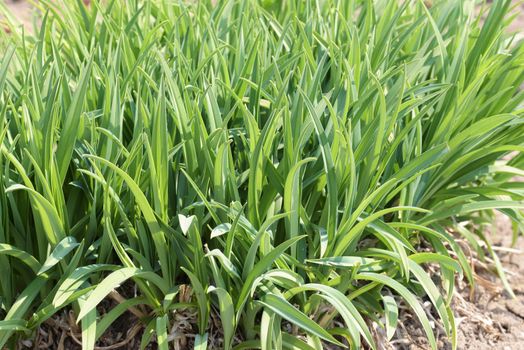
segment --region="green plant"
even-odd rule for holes
[[[439,1],[429,8],[421,1],[344,0],[275,2],[247,0],[183,2],[179,1],[92,1],[89,7],[78,1],[39,1],[42,18],[33,35],[23,35],[10,21],[11,33],[0,33],[3,59],[0,68],[0,216],[0,294],[1,298],[0,347],[10,347],[64,307],[73,307],[81,324],[83,349],[91,349],[112,321],[131,307],[143,307],[145,331],[141,342],[144,347],[156,336],[159,349],[168,349],[171,316],[182,307],[198,311],[196,349],[206,349],[210,314],[220,314],[224,349],[321,349],[328,343],[376,347],[367,322],[379,323],[391,338],[396,327],[398,310],[393,294],[409,304],[419,318],[433,349],[437,345],[421,300],[428,298],[455,347],[455,323],[450,307],[456,272],[475,283],[466,257],[446,228],[454,228],[475,246],[481,225],[495,208],[515,221],[515,236],[522,228],[523,184],[508,180],[524,171],[524,134],[521,84],[524,80],[524,46],[505,33],[510,0],[494,1],[484,22],[474,16],[475,1]],[[97,305],[128,279],[136,284],[140,295],[126,299],[106,315],[98,315]],[[428,262],[440,265],[442,285],[437,286],[422,268]],[[181,288],[189,285],[192,292],[189,303],[177,300]],[[343,321],[345,328],[335,328],[335,321]]]

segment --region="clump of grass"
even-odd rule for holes
[[[523,84],[524,46],[505,33],[510,0],[494,1],[484,22],[474,16],[474,1],[439,1],[428,8],[423,1],[265,1],[245,0],[184,2],[180,1],[92,1],[90,5],[66,0],[38,2],[43,17],[33,35],[24,35],[9,21],[12,34],[0,33],[3,51],[0,69],[0,276],[0,347],[11,347],[64,307],[73,307],[81,325],[83,349],[91,349],[114,320],[132,306],[144,311],[142,347],[157,341],[159,349],[168,349],[171,317],[182,307],[198,311],[198,334],[194,348],[206,349],[210,312],[220,314],[224,349],[322,349],[324,343],[376,348],[367,321],[377,322],[391,339],[397,324],[397,300],[404,299],[418,317],[433,349],[436,339],[420,298],[427,298],[455,347],[455,323],[450,306],[456,273],[475,283],[466,256],[447,229],[454,229],[478,249],[479,227],[496,208],[515,221],[515,237],[522,229],[523,185],[510,179],[524,170]],[[98,316],[97,305],[124,282],[132,279],[140,292],[106,314]],[[440,265],[441,282],[437,285],[423,269],[428,262]],[[190,303],[179,303],[179,291],[191,287]]]

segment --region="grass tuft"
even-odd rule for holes
[[[375,321],[391,339],[399,318],[396,300],[402,299],[413,309],[433,349],[438,348],[432,326],[421,303],[427,299],[456,349],[456,324],[450,306],[457,274],[475,284],[469,262],[455,238],[462,235],[479,252],[483,240],[495,255],[482,229],[497,209],[514,221],[514,238],[523,231],[524,185],[511,178],[524,175],[524,91],[524,45],[507,32],[510,0],[493,1],[483,22],[473,14],[475,1],[386,1],[382,0],[270,1],[242,0],[185,2],[164,0],[58,1],[38,1],[41,17],[32,34],[23,34],[10,15],[3,18],[9,31],[0,31],[0,320],[0,348],[12,348],[63,308],[73,308],[81,331],[83,349],[93,349],[104,331],[122,314],[130,309],[145,327],[142,348],[155,341],[160,349],[171,348],[174,314],[187,307],[197,314],[195,349],[208,348],[211,315],[220,315],[224,349],[321,349],[331,343],[356,349],[377,347],[369,325]],[[96,306],[129,279],[137,286],[137,295],[119,295],[119,305],[105,315]],[[441,277],[437,284],[424,270],[424,264],[439,264]],[[499,262],[494,258],[505,286],[512,293]]]

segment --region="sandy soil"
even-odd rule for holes
[[[459,342],[461,349],[482,350],[498,349],[511,350],[519,350],[524,349],[524,237],[520,237],[515,247],[515,251],[503,250],[511,245],[511,224],[507,218],[501,216],[497,219],[496,232],[492,234],[492,239],[502,250],[498,252],[502,262],[507,271],[510,284],[515,294],[515,298],[511,298],[507,293],[503,291],[499,280],[485,271],[479,271],[479,282],[480,288],[476,291],[471,301],[464,298],[456,298],[456,313],[464,317],[460,325]]]
[[[20,19],[22,23],[29,24],[31,21],[31,7],[28,2],[21,0],[5,0],[8,6],[15,15]],[[514,0],[515,7],[514,12],[516,16],[515,20],[511,23],[510,27],[510,31],[520,31],[524,32],[524,3],[520,0]]]
[[[524,236],[519,238],[515,247],[508,249],[511,245],[511,224],[507,218],[501,215],[497,215],[495,229],[488,233],[492,243],[496,250],[505,269],[510,283],[516,297],[512,299],[503,288],[501,281],[496,276],[494,270],[488,270],[486,265],[472,254],[472,262],[474,266],[476,281],[476,287],[472,292],[465,281],[459,281],[452,305],[458,326],[458,350],[524,350]],[[401,324],[392,343],[384,346],[383,350],[428,350],[429,346],[420,325],[410,309],[406,308],[400,313]],[[438,335],[439,349],[451,350],[451,344],[443,334],[443,330],[437,321],[435,329]],[[428,309],[428,316],[432,317],[433,311]]]
[[[32,9],[31,5],[27,2],[22,0],[5,0],[8,7],[12,12],[22,23],[28,27],[30,26],[32,15]]]

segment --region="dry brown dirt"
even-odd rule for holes
[[[520,237],[514,247],[510,249],[512,233],[511,224],[507,218],[498,214],[493,230],[488,230],[487,234],[503,265],[516,298],[509,297],[492,268],[493,264],[487,264],[478,259],[475,253],[471,253],[471,261],[475,271],[476,285],[473,292],[464,281],[458,281],[457,289],[455,293],[452,306],[458,327],[458,350],[524,350],[524,237]],[[392,343],[383,346],[384,350],[398,349],[403,350],[425,350],[430,349],[421,327],[409,308],[401,309],[401,324]],[[451,344],[445,336],[441,326],[435,321],[435,330],[437,334],[439,343],[439,349],[451,350]],[[432,310],[428,310],[428,316],[432,317]]]
[[[459,343],[461,349],[484,350],[493,349],[516,350],[524,349],[524,260],[523,256],[524,248],[524,237],[519,237],[514,251],[506,249],[511,245],[511,224],[508,218],[499,216],[496,222],[495,230],[490,237],[500,249],[498,253],[505,268],[512,288],[515,294],[515,298],[511,298],[507,293],[502,290],[500,280],[496,279],[493,274],[486,271],[479,271],[480,288],[475,293],[472,301],[458,299],[457,314],[464,314],[464,320],[460,325]]]
[[[12,0],[5,0],[8,7],[12,12],[24,25],[28,26],[31,22],[32,12],[32,8],[29,2],[21,0],[14,1]]]
[[[31,7],[28,1],[20,0],[5,0],[8,6],[15,15],[19,18],[21,22],[27,24],[31,23]],[[521,0],[514,0],[514,13],[516,17],[509,27],[510,31],[519,31],[524,32],[524,2]]]

